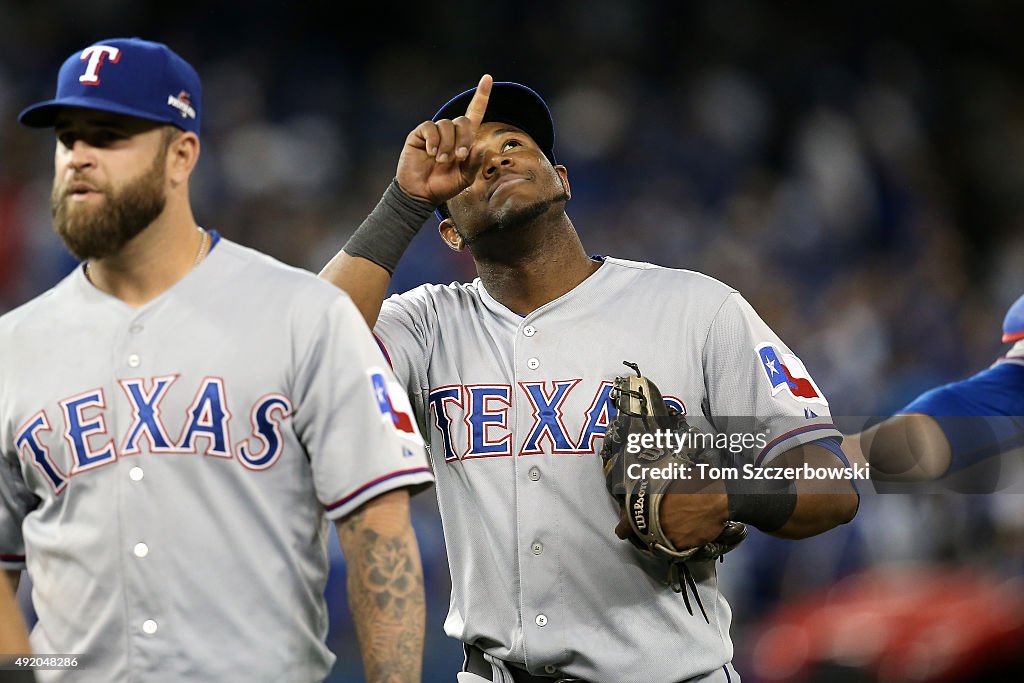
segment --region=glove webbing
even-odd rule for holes
[[[688,589],[693,591],[695,600],[706,622],[710,624],[709,618],[698,593],[696,583],[688,566],[684,561],[670,562],[668,580],[670,585],[674,591],[681,594],[688,612],[692,616],[694,613],[688,595]],[[721,562],[724,561],[724,556],[719,558]]]

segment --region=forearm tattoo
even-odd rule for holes
[[[349,602],[361,647],[367,681],[371,683],[419,683],[422,660],[425,603],[422,572],[418,550],[412,530],[408,527],[399,534],[383,534],[369,524],[363,511],[358,511],[348,518],[339,529],[347,563],[347,589]]]

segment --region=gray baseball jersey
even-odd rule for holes
[[[682,598],[667,586],[665,567],[614,536],[620,510],[606,491],[599,451],[614,407],[607,398],[615,376],[628,373],[622,360],[634,361],[660,387],[670,403],[692,415],[757,416],[771,428],[771,437],[743,456],[762,465],[798,444],[840,435],[833,426],[826,401],[801,363],[735,291],[710,277],[609,257],[595,273],[567,294],[522,318],[495,301],[480,283],[423,286],[385,301],[375,331],[400,381],[405,383],[425,436],[434,470],[453,583],[446,633],[541,675],[553,668],[585,680],[648,683],[673,683],[722,668],[732,657],[729,605],[719,592],[714,563],[693,568],[711,623],[687,613]]]
[[[204,262],[158,298],[136,310],[92,287],[80,267],[50,291],[0,319],[0,556],[6,569],[28,568],[39,620],[31,635],[34,652],[80,654],[77,671],[40,673],[40,680],[181,682],[319,681],[328,674],[334,658],[324,644],[328,624],[323,592],[328,573],[329,524],[379,494],[398,487],[426,485],[432,478],[408,404],[349,297],[312,276],[221,238]]]

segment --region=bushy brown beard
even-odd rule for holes
[[[129,241],[144,230],[163,212],[166,202],[165,186],[167,145],[157,154],[152,167],[116,191],[108,185],[95,187],[106,198],[99,207],[74,206],[68,201],[70,185],[82,178],[73,178],[62,185],[55,182],[51,197],[51,208],[55,230],[71,253],[80,260],[99,259],[118,253]]]

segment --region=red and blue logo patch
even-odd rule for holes
[[[827,401],[800,360],[794,355],[780,352],[772,343],[761,343],[755,349],[767,378],[771,385],[772,397],[776,396],[782,392],[786,392],[798,401],[805,403],[814,403],[827,405]]]
[[[389,390],[387,381],[382,372],[371,372],[370,376],[373,389],[380,410],[383,416],[391,421],[394,427],[400,431],[419,437],[412,416],[412,410],[407,398],[399,392],[395,395],[397,399],[392,399],[392,394]]]

